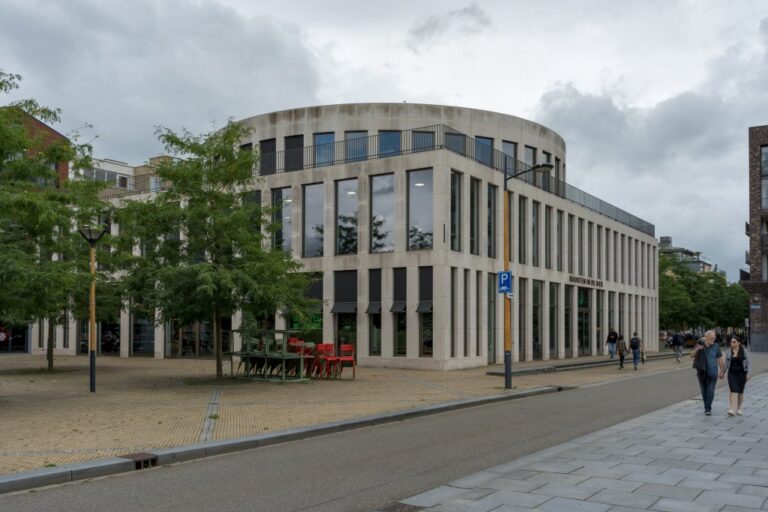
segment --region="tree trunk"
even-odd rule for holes
[[[214,346],[216,361],[216,376],[217,380],[223,380],[222,359],[222,343],[220,331],[220,315],[217,309],[214,312],[213,324]]]
[[[54,364],[54,348],[53,344],[54,340],[54,333],[55,325],[52,319],[48,318],[48,326],[47,349],[46,351],[48,367],[48,371],[52,371]],[[41,328],[45,324],[41,324]]]

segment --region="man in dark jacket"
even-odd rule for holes
[[[606,342],[610,356],[610,359],[614,359],[616,355],[616,351],[618,339],[618,335],[614,329],[610,329]]]
[[[678,331],[673,335],[672,342],[672,347],[674,351],[677,362],[680,363],[680,358],[682,354],[682,349],[684,341],[682,334]]]
[[[718,378],[723,378],[724,372],[724,364],[721,350],[719,346],[715,344],[715,332],[710,330],[705,333],[703,344],[701,341],[691,352],[691,355],[694,359],[694,367],[697,371],[697,375],[704,404],[706,415],[711,415],[711,409],[714,398],[714,393]]]

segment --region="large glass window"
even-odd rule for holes
[[[345,134],[345,157],[346,161],[358,161],[367,159],[368,153],[368,142],[367,131],[347,131]]]
[[[539,280],[533,280],[532,283],[532,331],[533,353],[533,357],[536,361],[542,359],[543,353],[542,333],[543,331],[542,321],[543,315],[542,303],[544,282]]]
[[[479,217],[480,199],[480,180],[472,178],[470,181],[470,253],[472,254],[479,255],[480,249]]]
[[[519,250],[519,263],[524,264],[527,262],[526,254],[527,248],[526,240],[527,224],[527,198],[519,196],[518,201],[519,208],[518,223],[519,227],[518,232],[519,244],[518,242]]]
[[[276,138],[269,139],[260,141],[259,146],[259,169],[261,175],[266,175],[273,174],[276,169]]]
[[[286,136],[284,140],[285,146],[285,171],[291,171],[303,169],[303,160],[304,156],[303,141],[303,135],[296,135],[292,136]]]
[[[517,155],[517,143],[508,141],[502,141],[502,151],[504,154],[504,168],[506,175],[511,175],[517,172],[516,164],[518,156]]]
[[[456,312],[457,290],[457,267],[451,267],[450,270],[450,328],[450,357],[456,357],[456,351],[457,340],[456,336],[456,327],[457,317]]]
[[[357,215],[358,209],[358,179],[350,179],[336,182],[336,253],[340,255],[349,254],[356,254],[358,250],[358,219]]]
[[[324,184],[322,183],[303,185],[303,206],[302,210],[303,222],[303,257],[318,257],[323,255],[324,215]]]
[[[383,130],[379,132],[379,157],[383,157],[399,155],[401,152],[401,132],[398,130]]]
[[[540,215],[540,203],[534,200],[532,203],[532,238],[531,242],[532,248],[532,266],[540,266],[539,257],[540,231],[539,221]]]
[[[428,131],[412,131],[412,150],[415,152],[429,150],[434,149],[435,145],[434,132]]]
[[[559,313],[558,309],[559,293],[559,284],[555,283],[549,283],[549,345],[550,359],[554,359],[558,357],[558,326]]]
[[[393,268],[393,304],[392,308],[394,328],[393,332],[394,336],[394,357],[403,357],[407,355],[407,338],[406,333],[407,325],[406,316],[407,294],[406,296],[407,279],[406,268]]]
[[[278,226],[273,236],[273,247],[280,248],[286,251],[292,251],[292,245],[292,191],[290,187],[272,189],[273,223]]]
[[[447,132],[445,134],[445,140],[446,148],[462,155],[466,154],[466,137],[463,133]]]
[[[489,258],[497,258],[497,220],[497,187],[493,185],[487,185],[487,254]]]
[[[154,344],[155,338],[154,323],[152,319],[146,316],[135,314],[133,316],[131,339],[132,341],[132,355],[154,355]]]
[[[529,146],[524,146],[524,162],[530,166],[533,166],[537,164],[537,148]],[[540,183],[540,178],[537,172],[531,172],[524,175],[524,177],[528,182],[533,183]]]
[[[524,361],[528,359],[526,340],[527,317],[526,313],[527,297],[527,286],[528,280],[525,278],[519,278],[518,281],[518,341],[519,351],[519,360]]]
[[[497,295],[496,291],[497,281],[497,274],[489,273],[487,281],[487,302],[488,306],[487,315],[487,337],[488,363],[496,363],[496,358],[497,335],[496,330],[496,305]]]
[[[463,338],[464,342],[464,347],[463,356],[466,357],[470,356],[469,342],[470,340],[469,311],[470,285],[469,280],[470,270],[466,269],[464,270],[463,305],[463,316],[464,334]]]
[[[551,256],[552,250],[551,235],[552,213],[552,207],[545,206],[544,231],[544,250],[545,268],[550,269],[552,268],[552,260]]]
[[[604,344],[607,337],[607,332],[604,328],[603,320],[604,290],[596,290],[596,319],[597,355],[600,355],[604,353]]]
[[[419,267],[419,303],[417,307],[417,312],[419,315],[419,338],[420,342],[419,357],[432,357],[433,353],[433,315],[432,310],[433,288],[433,270],[431,266],[426,267]]]
[[[768,146],[761,146],[761,172],[762,176],[768,176]]]
[[[381,311],[381,269],[369,269],[368,273],[369,277],[369,304],[367,310],[369,318],[369,355],[374,356],[381,356],[381,320],[382,316]]]
[[[462,174],[454,171],[451,174],[451,188],[450,221],[450,233],[451,249],[457,251],[461,251],[461,190]]]
[[[485,165],[490,166],[493,164],[493,138],[483,137],[477,136],[475,139],[475,157],[477,161]]]
[[[563,232],[564,212],[558,209],[556,219],[556,235],[557,253],[557,271],[563,271],[563,255],[564,251],[563,238]]]
[[[409,171],[408,176],[408,250],[431,249],[433,245],[433,225],[432,198],[433,192],[432,169]]]
[[[395,224],[394,201],[394,174],[384,174],[371,177],[371,231],[370,249],[372,253],[383,252],[390,252],[394,250],[394,232]]]
[[[315,166],[321,166],[330,165],[334,163],[334,132],[328,133],[317,133],[313,135],[314,156]]]

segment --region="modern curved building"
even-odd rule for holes
[[[566,183],[566,143],[556,132],[536,123],[509,115],[458,107],[399,103],[334,105],[294,109],[255,116],[240,121],[252,129],[240,147],[260,152],[253,200],[276,207],[274,244],[292,252],[317,279],[309,294],[326,302],[307,326],[282,313],[265,320],[276,328],[304,329],[308,341],[354,343],[359,365],[450,370],[502,362],[506,338],[510,340],[513,361],[569,358],[606,353],[605,338],[610,327],[629,337],[636,330],[651,351],[658,348],[657,246],[652,225]],[[122,309],[116,321],[98,325],[99,353],[123,356],[211,357],[213,342],[209,323],[155,325]],[[126,174],[105,164],[93,177],[115,183],[115,201],[126,194],[156,194],[151,163]],[[86,345],[88,327],[85,319],[73,319],[66,329],[56,329],[57,353],[74,354]],[[226,348],[240,349],[237,329],[241,320],[238,315],[222,322]],[[44,353],[45,326],[42,322],[31,327],[31,352]],[[512,295],[498,294],[497,277],[503,269],[513,272]]]
[[[503,360],[505,295],[497,292],[497,274],[506,267],[513,272],[513,294],[507,305],[513,361],[563,358],[602,353],[608,328],[614,328],[628,337],[636,330],[651,351],[657,348],[657,246],[652,225],[584,192],[566,184],[566,143],[555,131],[525,119],[482,110],[424,104],[376,103],[333,105],[293,109],[251,117],[240,121],[253,130],[241,147],[259,150],[259,201],[279,207],[274,220],[283,226],[273,242],[292,252],[319,280],[312,294],[327,301],[312,323],[324,341],[355,342],[358,364],[445,370],[477,366]],[[277,316],[277,327],[302,328],[289,318]]]

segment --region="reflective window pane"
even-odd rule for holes
[[[334,160],[334,133],[317,133],[313,135],[314,157],[315,165],[318,166],[331,165]]]
[[[493,161],[493,138],[481,137],[475,137],[475,157],[477,161],[485,165],[491,166]]]
[[[323,255],[323,241],[324,227],[323,223],[324,215],[324,186],[322,182],[317,184],[307,185],[303,186],[303,257],[318,257]]]
[[[346,254],[357,254],[358,224],[358,219],[357,215],[358,207],[358,183],[357,179],[351,179],[336,182],[336,253],[341,255]]]
[[[348,161],[358,161],[367,159],[368,151],[368,142],[367,131],[347,131],[345,134],[345,159]]]
[[[275,232],[273,238],[273,246],[288,251],[292,251],[292,239],[291,235],[292,231],[292,192],[291,187],[272,189],[272,204],[275,208],[273,212],[273,223],[279,226]]]
[[[372,253],[381,252],[390,252],[394,250],[394,232],[395,224],[394,201],[394,175],[392,174],[373,176],[371,179],[371,238],[370,245]]]
[[[434,132],[424,131],[412,131],[412,147],[413,151],[422,151],[427,150],[434,149],[435,144],[434,137]]]
[[[379,157],[391,156],[400,154],[401,150],[401,131],[388,130],[390,131],[379,131]]]
[[[408,173],[408,250],[431,249],[433,245],[433,223],[432,200],[433,185],[432,180],[432,169],[413,171]]]

